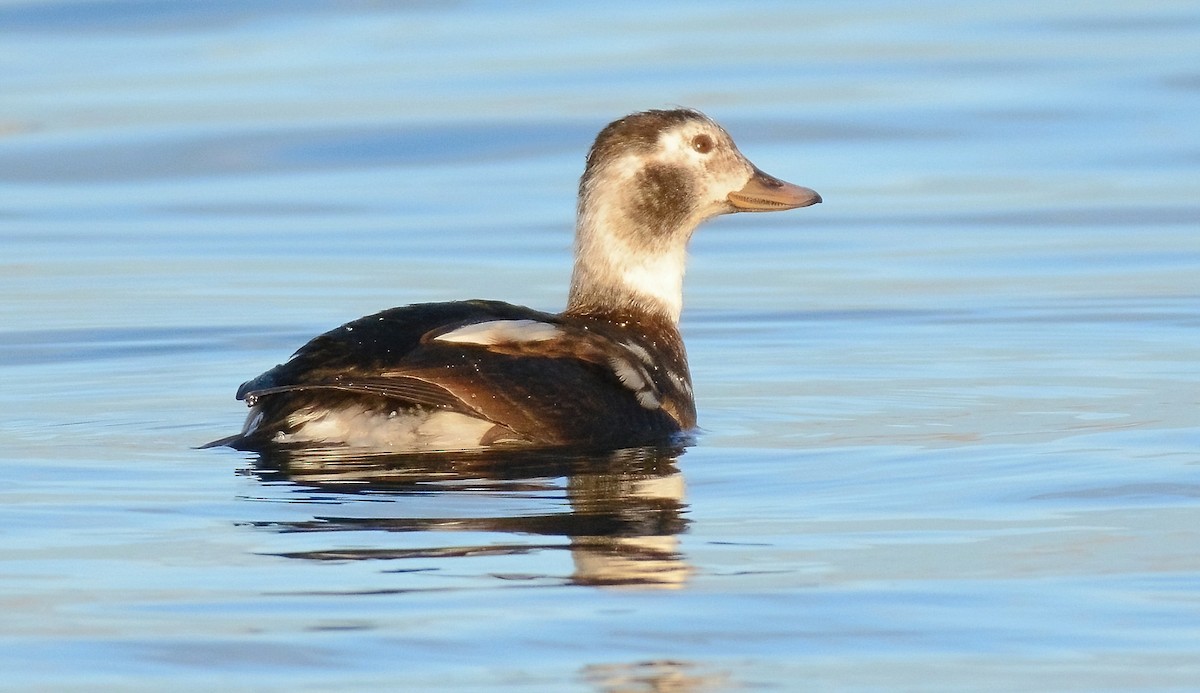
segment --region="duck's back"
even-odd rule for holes
[[[559,316],[501,302],[464,301],[413,305],[367,316],[314,338],[286,362],[243,384],[237,394],[253,406],[242,434],[217,442],[250,449],[273,443],[343,444],[403,450],[451,450],[500,445],[601,445],[655,442],[696,423],[686,360],[677,333],[634,329],[602,320]]]

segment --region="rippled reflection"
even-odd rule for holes
[[[440,569],[451,567],[440,560],[463,557],[533,554],[549,550],[569,549],[573,566],[568,582],[581,585],[671,588],[683,586],[692,570],[679,551],[678,535],[685,530],[684,480],[676,465],[683,446],[630,448],[601,454],[571,454],[544,452],[398,455],[354,454],[328,449],[279,450],[261,454],[251,472],[266,482],[287,481],[320,496],[323,509],[332,505],[340,511],[299,521],[252,523],[279,532],[354,532],[352,545],[278,554],[292,558],[320,561],[434,559]],[[550,577],[531,568],[530,573],[493,575],[498,578],[535,580]],[[420,540],[397,548],[391,538],[399,531]],[[475,541],[454,542],[449,533]]]
[[[687,660],[652,660],[641,662],[587,665],[581,672],[581,677],[601,693],[700,693],[704,691],[727,690],[731,687],[727,672],[712,670]]]

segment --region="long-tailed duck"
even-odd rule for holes
[[[574,446],[616,448],[664,442],[696,425],[696,412],[685,350],[678,328],[687,245],[699,223],[725,213],[787,210],[822,202],[817,192],[768,176],[745,158],[722,127],[696,110],[649,110],[616,120],[599,133],[589,153],[579,187],[573,275],[566,310],[556,315],[502,302],[478,300],[422,304],[390,309],[346,324],[308,341],[290,360],[241,385],[236,395],[251,407],[242,433],[210,443],[251,450],[290,443],[349,446],[409,452],[465,450],[505,446]]]

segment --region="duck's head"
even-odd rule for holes
[[[651,110],[629,115],[606,126],[598,135],[588,155],[585,170],[580,182],[575,263],[568,309],[569,313],[655,313],[677,323],[682,305],[682,286],[687,244],[698,225],[713,216],[742,211],[780,211],[821,203],[821,197],[813,190],[781,181],[759,170],[738,149],[724,128],[696,110]]]

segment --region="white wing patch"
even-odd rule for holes
[[[692,387],[689,381],[672,370],[668,369],[667,368],[666,373],[668,377],[680,390],[688,395],[688,397],[693,397],[693,392]]]
[[[656,389],[649,375],[641,364],[629,361],[619,356],[611,356],[608,362],[614,373],[622,384],[634,393],[640,405],[649,410],[658,409],[661,405]]]
[[[650,410],[654,410],[660,408],[661,404],[656,394],[653,390],[641,390],[635,393],[639,404],[645,408]]]
[[[528,319],[515,319],[513,320],[498,320],[469,324],[434,337],[432,341],[467,344],[473,344],[485,346],[506,343],[540,342],[556,338],[563,334],[557,325]]]
[[[621,345],[636,356],[641,362],[647,366],[654,366],[654,360],[648,351],[643,347],[631,341],[625,341],[620,343]]]
[[[618,356],[609,357],[609,364],[623,385],[636,392],[645,388],[647,384],[647,380],[642,370],[626,360]]]

